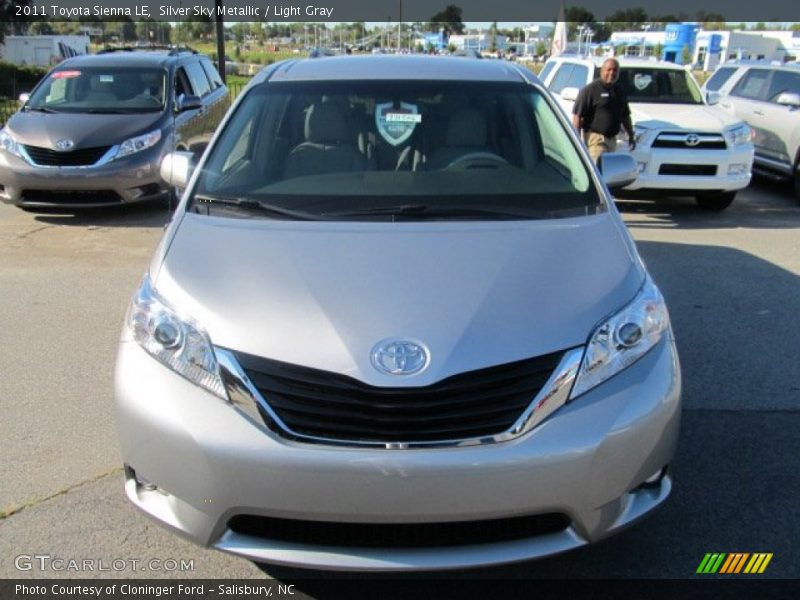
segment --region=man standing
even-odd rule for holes
[[[583,137],[592,158],[596,163],[603,152],[612,152],[616,150],[616,137],[623,126],[628,135],[631,151],[635,149],[635,139],[626,90],[618,83],[620,68],[617,59],[609,58],[603,62],[599,78],[584,87],[579,93],[573,108],[573,125]]]

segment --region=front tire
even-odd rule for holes
[[[696,196],[695,198],[698,205],[701,209],[709,211],[721,211],[729,207],[735,199],[736,192],[721,192],[723,193],[709,194],[701,194]]]

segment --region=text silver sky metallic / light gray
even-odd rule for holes
[[[242,93],[191,176],[191,161],[179,153],[168,156],[161,173],[186,192],[130,307],[121,336],[116,373],[117,421],[129,499],[149,517],[196,542],[259,561],[326,569],[433,570],[504,563],[550,555],[597,541],[633,523],[666,500],[673,484],[670,469],[679,430],[681,385],[679,364],[665,302],[641,261],[606,188],[630,184],[637,167],[628,155],[605,154],[598,172],[550,95],[530,72],[509,62],[423,56],[348,56],[282,62],[265,69]]]

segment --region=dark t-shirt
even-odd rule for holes
[[[610,137],[616,136],[620,132],[623,119],[630,114],[627,95],[624,89],[618,82],[610,87],[606,87],[601,79],[597,79],[581,89],[573,108],[573,113],[581,116],[581,128]]]

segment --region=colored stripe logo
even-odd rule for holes
[[[773,553],[706,553],[696,571],[699,574],[762,574],[773,557]]]

